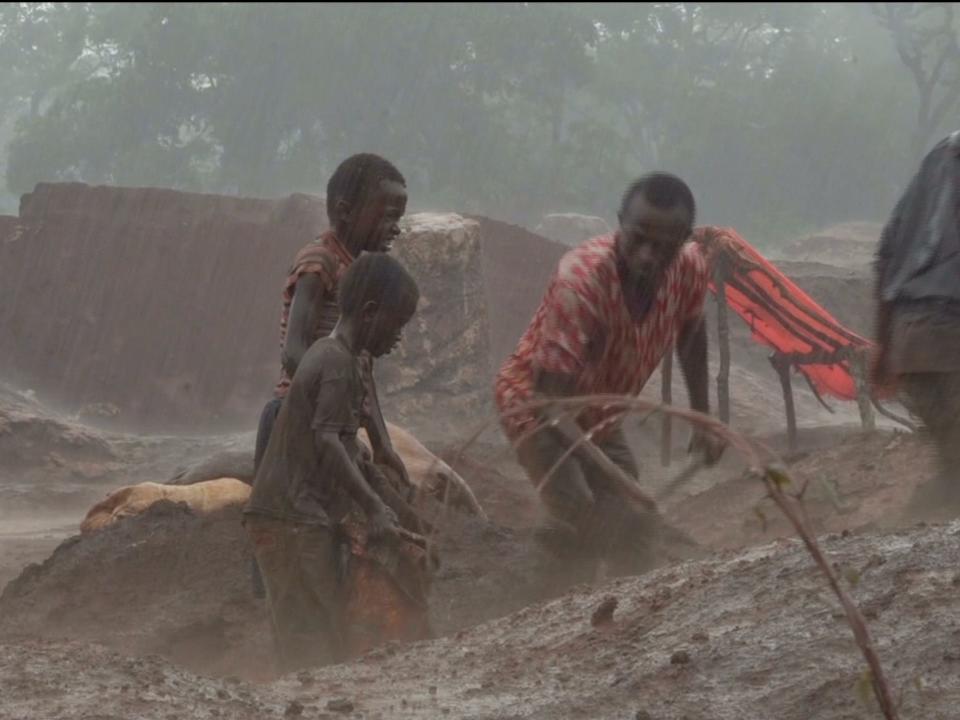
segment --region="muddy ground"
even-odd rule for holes
[[[866,718],[879,716],[859,689],[864,666],[834,600],[782,517],[733,455],[662,502],[668,520],[700,543],[703,559],[680,563],[674,551],[661,554],[659,568],[638,577],[607,580],[560,570],[535,539],[540,512],[534,493],[493,425],[464,453],[463,440],[474,431],[431,416],[414,427],[423,442],[466,477],[493,521],[486,525],[449,512],[435,537],[442,558],[430,603],[436,640],[403,647],[385,647],[351,664],[275,678],[265,604],[251,595],[249,547],[235,510],[202,519],[167,503],[91,537],[76,535],[85,511],[111,489],[140,481],[163,481],[219,452],[250,453],[254,433],[176,436],[123,434],[109,417],[97,428],[96,407],[80,418],[40,405],[33,396],[0,383],[0,720],[8,718],[476,718],[624,718],[686,720],[737,718]],[[923,437],[898,432],[885,420],[872,436],[862,436],[853,406],[821,407],[805,388],[797,387],[801,451],[789,467],[798,484],[809,483],[805,500],[810,519],[864,609],[907,718],[953,718],[960,697],[958,600],[960,525],[915,526],[901,516],[912,491],[933,474],[932,453]],[[750,342],[746,327],[734,327],[733,425],[784,452],[782,400],[764,350]],[[858,254],[841,270],[798,255],[787,264],[793,278],[853,329],[869,332],[869,282]],[[675,425],[672,467],[659,463],[659,419],[629,431],[646,489],[655,492],[682,468],[688,429]],[[618,600],[612,623],[591,625],[593,611],[610,596]],[[686,402],[682,379],[675,376],[674,402]],[[659,376],[653,377],[646,395],[659,396]]]
[[[1,718],[269,718],[273,717],[440,718],[654,718],[658,720],[760,718],[792,720],[863,719],[879,716],[869,695],[863,692],[863,665],[837,605],[798,541],[785,540],[610,582],[595,588],[577,587],[559,598],[434,641],[376,650],[352,664],[298,673],[274,683],[253,685],[235,679],[188,673],[166,659],[115,652],[92,642],[24,640],[0,643]],[[830,558],[840,570],[852,569],[858,579],[851,591],[869,619],[876,643],[906,718],[953,719],[960,696],[958,672],[960,523],[888,534],[830,535],[823,540]],[[617,603],[609,623],[592,623],[599,606]]]
[[[248,447],[250,434],[200,438],[141,438],[100,432],[53,413],[5,388],[0,441],[19,451],[3,453],[0,522],[0,580],[9,580],[0,599],[0,718],[402,717],[527,718],[867,718],[876,714],[860,701],[857,685],[863,666],[833,599],[786,524],[733,457],[663,503],[668,518],[700,542],[709,558],[666,566],[638,578],[611,580],[559,574],[533,536],[539,513],[533,492],[503,446],[487,435],[461,456],[461,444],[431,445],[469,481],[494,522],[486,526],[452,512],[436,538],[444,562],[435,579],[431,610],[437,641],[381,649],[352,664],[276,679],[264,603],[251,596],[248,547],[235,510],[203,519],[169,503],[87,538],[75,534],[84,510],[108,489],[131,481],[166,478],[215,451]],[[810,479],[806,508],[838,567],[856,570],[855,595],[867,612],[897,688],[905,690],[904,717],[947,718],[960,695],[954,648],[960,635],[954,589],[959,585],[960,524],[893,531],[911,491],[932,473],[931,454],[924,438],[886,430],[864,437],[854,425],[802,431],[803,455],[790,468],[798,483]],[[592,627],[592,612],[609,595],[619,602],[611,625]],[[665,470],[648,461],[643,480],[653,492],[682,465]]]

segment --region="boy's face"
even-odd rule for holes
[[[370,302],[364,310],[366,323],[368,330],[364,341],[365,348],[373,357],[377,358],[387,355],[397,347],[402,337],[403,330],[413,316],[416,309],[416,300],[409,300],[393,307],[379,306],[375,303]]]
[[[362,251],[375,252],[388,252],[393,242],[400,233],[399,221],[405,213],[407,202],[406,188],[400,183],[390,180],[381,180],[377,187],[355,208],[344,207],[343,219],[347,226],[346,232],[351,240],[350,244]]]

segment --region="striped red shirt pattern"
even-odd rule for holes
[[[320,277],[323,288],[323,296],[320,300],[322,305],[318,319],[318,327],[314,328],[314,341],[330,334],[339,317],[337,290],[340,278],[352,262],[354,258],[331,231],[326,231],[315,241],[302,248],[296,255],[285,282],[282,294],[282,305],[280,327],[280,338],[281,352],[284,346],[287,334],[289,315],[297,282],[302,275],[312,273]],[[281,365],[281,377],[275,388],[275,396],[279,398],[285,397],[289,389],[291,379]]]
[[[538,371],[576,378],[576,395],[603,394],[638,395],[687,321],[702,315],[709,279],[706,261],[696,243],[686,243],[670,266],[649,310],[637,322],[626,305],[618,272],[615,233],[595,238],[568,252],[561,260],[538,309],[513,354],[504,363],[495,380],[495,398],[505,433],[512,441],[537,425],[531,414],[503,418],[503,414],[532,399]],[[584,430],[609,419],[608,432],[616,426],[616,409],[587,409],[576,418]],[[595,436],[604,436],[603,428]]]

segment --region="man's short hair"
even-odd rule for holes
[[[391,162],[378,155],[370,153],[361,153],[349,157],[340,164],[328,181],[326,203],[328,217],[332,223],[337,202],[343,200],[351,206],[359,204],[383,180],[394,181],[406,186],[405,178]]]
[[[411,304],[415,305],[419,298],[419,290],[415,280],[398,260],[385,253],[363,253],[349,267],[340,281],[338,292],[338,300],[341,312],[345,316],[354,315],[367,303],[373,301],[381,307],[407,307]]]
[[[689,212],[691,227],[694,223],[696,216],[696,206],[693,194],[687,184],[677,176],[663,172],[654,172],[642,176],[631,184],[622,198],[620,214],[623,215],[634,196],[639,192],[652,205],[660,209],[671,209],[680,204]]]

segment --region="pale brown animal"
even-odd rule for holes
[[[205,515],[233,506],[241,506],[247,502],[252,487],[235,478],[218,478],[189,485],[168,485],[150,482],[146,482],[124,487],[112,492],[103,500],[90,509],[80,527],[82,533],[86,534],[107,527],[122,518],[141,514],[158,501],[165,500],[185,503],[194,514]]]
[[[241,506],[247,502],[250,492],[250,485],[238,479],[230,477],[220,477],[185,485],[163,484],[147,482],[121,488],[111,493],[91,509],[81,524],[81,533],[89,533],[110,525],[122,518],[141,514],[158,501],[184,502],[195,514],[208,514],[232,506]],[[483,519],[487,517],[473,493],[463,478],[426,448],[410,432],[388,422],[387,427],[394,447],[406,466],[412,483],[419,492],[442,500],[446,496],[451,505]],[[365,431],[361,430],[359,438],[369,451],[370,443]]]
[[[430,495],[442,500],[445,494],[450,504],[485,520],[487,516],[466,481],[448,465],[425,447],[407,430],[388,422],[386,426],[395,450],[402,460],[406,468],[412,484],[423,494]],[[370,443],[365,430],[361,429],[359,438],[369,451]]]

